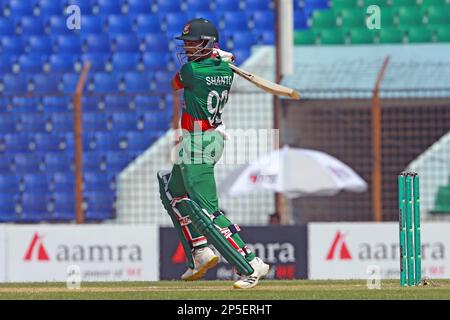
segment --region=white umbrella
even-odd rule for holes
[[[218,186],[219,193],[234,196],[242,195],[261,190],[270,190],[282,193],[291,198],[310,195],[331,196],[343,190],[354,192],[363,192],[367,190],[367,183],[351,168],[339,160],[323,152],[308,149],[292,148],[285,146],[250,164],[238,168],[229,174]]]

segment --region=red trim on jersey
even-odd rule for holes
[[[185,87],[181,81],[179,72],[177,72],[174,77],[172,81],[172,85],[174,90],[179,90]]]
[[[181,125],[182,129],[192,132],[194,131],[194,123],[195,125],[195,129],[197,130],[206,131],[210,129],[214,129],[214,127],[210,124],[208,119],[197,119],[193,117],[189,114],[187,112],[183,111],[181,122]]]

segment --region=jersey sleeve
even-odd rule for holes
[[[194,79],[193,70],[191,64],[187,63],[183,65],[179,73],[179,79],[181,83],[182,83],[184,87],[191,88],[193,87]]]

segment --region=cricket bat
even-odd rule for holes
[[[276,95],[286,96],[297,100],[300,99],[300,93],[292,89],[275,83],[260,77],[244,70],[230,63],[230,67],[234,72],[265,91],[270,93]]]

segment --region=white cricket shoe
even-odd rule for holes
[[[195,267],[194,269],[190,268],[181,276],[181,279],[187,281],[192,281],[200,279],[205,275],[207,271],[217,265],[219,261],[219,256],[216,255],[211,248],[207,247],[194,250],[193,254],[194,258]]]
[[[248,276],[242,276],[242,278],[234,283],[233,287],[237,289],[248,289],[253,287],[257,285],[259,279],[262,278],[267,275],[268,272],[270,268],[270,266],[262,261],[259,257],[255,257],[252,261],[249,262],[250,264],[253,268],[254,269],[254,273]]]

